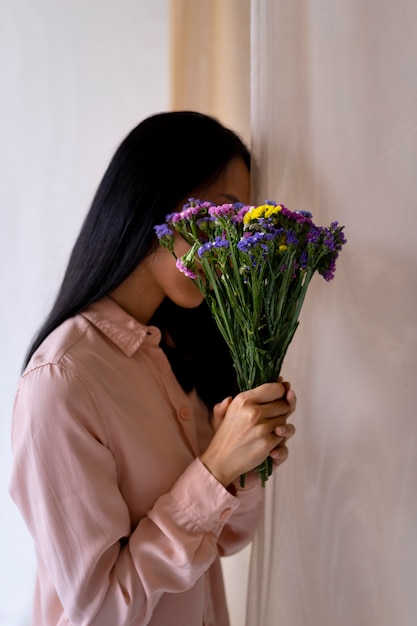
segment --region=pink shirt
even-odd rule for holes
[[[178,383],[160,346],[160,329],[142,326],[109,298],[105,298],[83,313],[65,322],[42,343],[21,379],[15,402],[12,435],[14,459],[10,493],[20,509],[35,542],[38,566],[33,617],[33,626],[117,626],[124,625],[145,626],[227,626],[228,620],[219,557],[239,550],[251,539],[259,517],[262,492],[256,475],[249,474],[244,491],[238,487],[235,497],[215,479],[198,458],[212,437],[207,408],[194,392],[187,395]]]

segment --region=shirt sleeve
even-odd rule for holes
[[[218,542],[219,554],[222,556],[229,556],[239,551],[252,540],[255,531],[258,525],[262,511],[265,490],[261,487],[261,482],[256,472],[252,471],[247,474],[244,488],[241,487],[238,480],[234,485],[236,496],[240,500],[240,505],[234,513],[220,534]]]
[[[226,523],[239,508],[246,507],[245,498],[234,497],[218,483],[198,459],[192,462],[167,493],[160,496],[146,516],[132,530],[128,507],[120,492],[108,427],[98,413],[94,400],[84,383],[74,373],[56,365],[45,365],[32,371],[22,379],[16,398],[12,434],[14,458],[10,491],[23,516],[34,539],[36,550],[45,567],[69,619],[74,626],[111,626],[130,623],[148,625],[157,602],[165,592],[177,593],[190,589],[212,563],[218,554],[218,540]],[[236,516],[227,535],[240,534],[240,522]]]

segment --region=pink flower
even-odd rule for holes
[[[183,262],[181,258],[176,259],[176,268],[188,277],[192,279],[196,279],[197,278],[197,274],[188,268]]]
[[[208,210],[209,215],[217,217],[230,217],[234,216],[234,207],[233,205],[229,203],[230,204],[226,204],[215,206],[211,206]]]

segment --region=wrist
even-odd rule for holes
[[[200,460],[206,468],[219,483],[220,483],[227,489],[229,485],[233,482],[233,478],[229,477],[225,472],[221,470],[220,464],[216,462],[215,458],[206,451],[200,456]]]

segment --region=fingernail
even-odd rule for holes
[[[285,435],[286,431],[286,429],[283,425],[282,427],[278,427],[276,431],[278,435]]]

